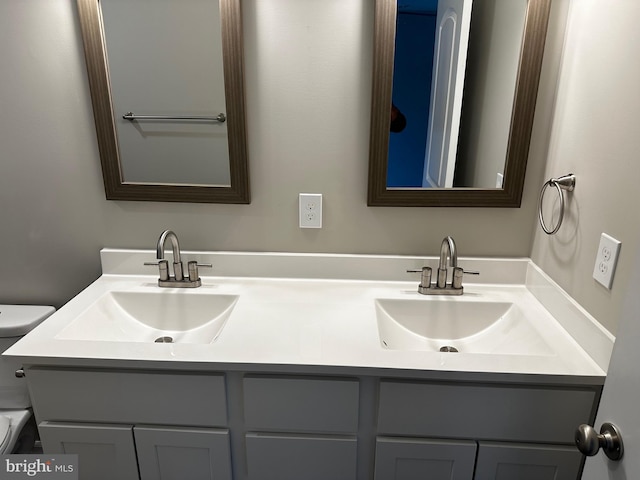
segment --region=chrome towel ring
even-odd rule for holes
[[[544,232],[549,235],[553,235],[557,233],[563,222],[565,207],[565,202],[563,190],[566,190],[570,192],[574,190],[576,178],[574,174],[568,174],[560,177],[549,179],[543,186],[540,193],[538,205],[538,213],[540,224]],[[542,208],[542,204],[546,189],[550,186],[556,187],[560,201],[560,212],[558,221],[556,225],[553,229],[550,229],[545,225]]]

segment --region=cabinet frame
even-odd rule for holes
[[[32,395],[36,419],[41,423],[107,423],[157,427],[222,429],[227,430],[233,480],[251,480],[256,467],[248,452],[257,437],[274,437],[273,446],[284,438],[312,446],[315,439],[330,440],[323,445],[346,445],[348,464],[349,480],[372,480],[376,474],[376,448],[380,438],[394,438],[399,440],[448,442],[464,441],[532,446],[541,445],[562,450],[573,446],[573,427],[570,432],[566,421],[560,433],[528,436],[526,429],[519,428],[516,436],[477,427],[491,421],[498,425],[513,417],[479,419],[471,430],[460,420],[469,415],[495,417],[501,412],[493,406],[482,408],[483,403],[473,399],[478,392],[495,392],[502,403],[530,401],[530,391],[550,396],[555,402],[547,401],[544,410],[572,409],[578,423],[593,423],[602,388],[599,379],[568,379],[566,386],[554,378],[545,383],[543,377],[535,381],[525,381],[519,375],[515,384],[507,382],[508,376],[496,376],[496,381],[471,381],[472,374],[467,374],[464,381],[444,381],[440,372],[434,372],[434,380],[424,379],[425,372],[415,373],[421,378],[409,378],[412,372],[398,372],[398,377],[388,376],[388,371],[354,375],[354,369],[329,369],[309,368],[307,375],[299,365],[291,369],[296,373],[286,374],[287,367],[271,368],[266,372],[247,371],[242,368],[227,371],[123,370],[25,365],[26,378]],[[313,415],[315,404],[321,409],[336,399],[332,396],[340,397],[341,415],[328,429],[308,421],[304,415]],[[166,405],[161,409],[154,405],[145,410],[140,402],[126,403],[126,386],[134,384],[144,390],[150,402]],[[256,393],[270,392],[272,417],[268,421],[255,416],[262,407]],[[123,422],[108,407],[114,401],[119,401]],[[105,396],[96,403],[89,401],[96,396],[93,387],[100,382],[98,392]],[[305,478],[306,471],[296,471],[291,463],[291,477]],[[527,411],[528,404],[510,405],[516,411]],[[440,425],[456,423],[452,429],[431,428]],[[247,420],[247,404],[254,411]],[[261,387],[245,389],[246,382]],[[311,466],[298,461],[299,469]],[[202,408],[205,420],[198,424]],[[571,402],[580,398],[579,409]],[[478,379],[487,380],[487,374],[479,374]],[[190,418],[187,424],[178,423],[183,418]],[[584,462],[575,462],[580,472]],[[318,447],[318,458],[322,458],[322,448]],[[164,397],[166,388],[173,392]],[[175,379],[176,383],[160,381]]]

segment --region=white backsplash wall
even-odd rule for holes
[[[639,192],[640,150],[640,29],[636,26],[640,14],[640,3],[636,0],[620,0],[613,5],[603,0],[578,0],[571,3],[550,146],[546,178],[572,172],[576,174],[576,189],[568,198],[565,222],[556,236],[548,237],[537,227],[531,258],[607,328],[615,334],[622,303],[634,258],[640,250]],[[623,242],[611,292],[591,278],[602,231]]]
[[[171,228],[178,233],[183,249],[406,254],[437,255],[443,235],[455,236],[461,256],[528,256],[531,251],[537,194],[544,175],[563,26],[557,19],[546,58],[522,207],[518,209],[429,208],[368,208],[366,202],[371,83],[373,0],[244,0],[247,103],[252,205],[214,205],[105,201],[75,0],[0,1],[0,61],[4,72],[0,93],[0,212],[2,259],[0,270],[0,303],[46,303],[59,306],[100,275],[98,250],[103,246],[153,248],[162,229]],[[324,193],[324,217],[322,230],[300,230],[297,223],[297,200],[299,192]]]

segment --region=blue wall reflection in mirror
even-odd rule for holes
[[[394,105],[406,119],[406,125],[402,131],[390,133],[387,187],[422,187],[422,181],[429,115],[435,35],[438,1],[434,0],[399,0],[396,30],[395,54],[392,99]]]

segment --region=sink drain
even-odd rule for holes
[[[173,343],[173,338],[169,336],[164,336],[157,338],[155,341],[155,343]]]
[[[441,352],[446,352],[457,353],[458,351],[458,349],[452,346],[443,346],[438,350]]]

